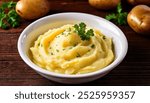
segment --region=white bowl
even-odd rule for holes
[[[21,34],[18,41],[18,50],[20,55],[26,64],[27,64],[34,70],[41,75],[51,80],[62,83],[67,83],[72,84],[83,83],[95,80],[105,75],[118,65],[120,64],[120,63],[124,58],[127,52],[128,46],[127,40],[125,36],[121,30],[116,26],[112,23],[100,17],[88,14],[82,13],[58,13],[60,14],[56,14],[44,17],[38,20],[37,20],[24,29],[24,30]],[[63,25],[72,23],[76,23],[78,22],[85,22],[88,26],[99,29],[101,32],[107,36],[112,38],[114,45],[115,59],[111,64],[104,68],[100,70],[90,73],[77,75],[73,75],[59,74],[45,70],[41,68],[35,64],[31,61],[28,55],[29,49],[34,42],[40,34],[42,34],[47,31],[49,30],[47,29],[59,27]]]

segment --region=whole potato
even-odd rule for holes
[[[89,0],[89,4],[94,7],[98,9],[101,9],[106,10],[111,9],[116,7],[120,1],[121,0]]]
[[[150,5],[150,0],[128,0],[129,3],[133,5],[143,4],[148,5]]]
[[[139,5],[135,7],[129,12],[129,13],[127,17],[127,20],[129,25],[132,29],[138,33],[146,35],[150,35],[150,7],[149,7],[145,5]]]
[[[50,8],[50,6],[48,0],[20,0],[19,2],[18,0],[16,7],[16,11],[21,17],[29,20],[34,19],[36,19],[40,17],[45,15],[45,14],[49,12]]]

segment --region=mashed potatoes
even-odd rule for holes
[[[76,32],[75,33],[75,29],[73,25],[64,25],[62,27],[50,30],[44,34],[39,36],[37,40],[35,42],[34,46],[30,48],[30,49],[32,53],[32,61],[39,66],[46,70],[63,74],[82,74],[96,71],[105,67],[111,63],[114,59],[114,54],[112,48],[112,40],[109,38],[105,36],[100,32],[97,30],[93,30],[94,32],[94,36],[91,36],[89,40],[82,40],[80,35]],[[88,28],[85,29],[88,30]]]

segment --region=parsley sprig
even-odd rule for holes
[[[0,27],[3,29],[7,29],[11,27],[18,27],[20,24],[20,16],[16,13],[15,9],[16,5],[16,2],[10,1],[12,2],[3,2],[1,6],[0,7]]]
[[[89,40],[91,36],[94,36],[94,32],[93,29],[90,29],[86,31],[86,24],[82,22],[78,25],[79,24],[75,24],[74,26],[75,30],[82,40]]]
[[[105,18],[110,21],[113,21],[120,25],[126,25],[127,23],[127,12],[123,12],[122,9],[121,3],[119,3],[117,7],[117,13],[112,13],[107,15]]]

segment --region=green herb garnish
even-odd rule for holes
[[[61,36],[59,35],[57,36],[55,37],[58,38]]]
[[[72,47],[68,48],[70,49],[74,48]]]
[[[91,44],[91,48],[94,48],[95,47],[94,43],[92,46]]]
[[[93,29],[91,29],[87,30],[87,33],[86,30],[86,24],[82,22],[78,25],[79,24],[75,24],[74,26],[75,30],[75,32],[77,32],[81,39],[84,40],[89,40],[91,36],[94,36],[94,32]]]
[[[105,18],[110,21],[113,21],[120,25],[126,25],[127,23],[127,12],[123,12],[122,9],[121,3],[119,3],[117,7],[117,13],[116,14],[114,13],[108,14]]]
[[[77,53],[76,57],[81,57],[79,53]]]
[[[88,52],[92,51],[90,50],[89,48]]]
[[[3,29],[7,29],[11,27],[18,27],[20,24],[20,16],[16,13],[15,9],[16,5],[16,2],[10,1],[12,2],[6,2],[2,3],[2,5],[0,7],[0,27]]]
[[[40,46],[40,43],[38,43],[38,46]]]
[[[56,51],[59,52],[58,48]]]
[[[103,35],[103,39],[106,39],[105,35],[104,37]]]
[[[69,33],[71,30],[71,28],[68,28]]]

